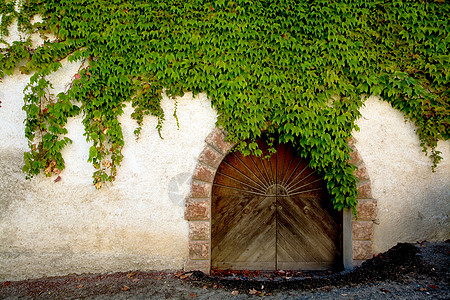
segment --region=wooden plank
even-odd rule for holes
[[[257,197],[245,195],[241,195],[241,197],[237,196],[231,197],[213,197],[212,210],[214,216],[212,219],[212,231],[214,239],[219,239],[219,234],[224,234],[229,231],[234,227],[238,226],[246,214],[254,213],[260,204],[265,198],[263,197]]]
[[[266,227],[266,231],[259,235],[249,244],[233,250],[232,254],[225,257],[222,255],[212,260],[212,266],[216,268],[247,269],[255,269],[255,266],[259,266],[260,270],[275,270],[276,259],[275,246],[276,241],[275,238],[275,228],[273,225],[270,229]]]
[[[342,218],[340,213],[331,208],[324,206],[323,199],[318,198],[314,197],[303,197],[298,196],[294,197],[291,197],[291,199],[295,199],[295,203],[299,203],[300,201],[305,204],[304,210],[305,214],[309,217],[311,221],[311,225],[315,227],[332,240],[338,239],[341,235],[342,229]],[[328,200],[330,204],[332,200]]]
[[[259,183],[260,186],[267,187],[270,185],[267,180],[263,177],[261,172],[259,168],[252,159],[252,156],[245,156],[240,153],[236,152],[232,152],[240,162],[241,162],[245,169],[249,172],[245,174],[248,174]]]
[[[221,167],[218,169],[214,183],[218,185],[224,186],[228,186],[234,188],[233,190],[239,189],[244,191],[247,190],[253,191],[257,191],[263,195],[265,191],[265,188],[245,167],[236,157],[236,162],[233,163],[233,165],[229,164],[229,160],[222,163]]]
[[[253,210],[254,205],[258,205],[257,201],[250,201],[255,198],[252,196],[244,195],[241,197],[213,197],[212,200],[212,216],[211,224],[212,236],[213,242],[217,243],[220,242],[224,235],[230,230],[237,225],[240,221],[241,213],[248,213]]]
[[[310,249],[306,248],[303,243],[298,243],[297,247],[299,247],[299,249],[296,248],[289,243],[289,240],[294,238],[296,238],[282,230],[278,229],[277,232],[277,261],[279,262],[296,261],[300,262],[315,261],[314,256],[314,252],[310,253],[309,252]]]
[[[315,232],[308,228],[308,223],[302,220],[294,224],[290,219],[278,217],[277,236],[281,236],[284,238],[278,238],[277,248],[282,249],[286,251],[290,250],[295,251],[289,253],[291,257],[303,256],[307,258],[307,261],[326,261],[333,259],[334,253],[333,249],[327,241],[316,236],[314,236]],[[279,257],[279,261],[282,261],[286,259],[285,257]]]
[[[312,213],[305,214],[303,209],[293,201],[292,197],[284,197],[278,199],[278,222],[282,224],[294,234],[302,235],[305,239],[311,243],[315,241],[323,251],[329,251],[330,247],[333,247],[334,243],[331,238],[322,231],[323,224],[316,224],[311,217],[312,214],[319,214],[320,216],[324,215],[323,211],[315,211]]]
[[[232,262],[227,261],[223,262],[213,262],[212,267],[212,268],[219,269],[245,270],[250,270],[271,271],[276,270],[275,265],[275,261],[274,259],[269,261],[263,262],[265,261],[251,262],[236,262],[232,261]]]
[[[304,211],[305,204],[292,197],[281,197],[276,199],[279,207],[277,218],[277,236],[282,238],[278,238],[277,249],[277,264],[279,268],[283,263],[292,262],[308,262],[313,267],[315,262],[319,263],[324,262],[330,262],[330,264],[334,264],[340,252],[339,233],[340,227],[336,226],[334,220],[328,217],[326,211],[317,209],[310,212],[308,216]],[[323,229],[326,227],[332,227],[334,223],[334,231],[328,230],[326,234]],[[323,221],[329,221],[332,220],[332,225],[325,225]],[[318,218],[314,219],[309,216],[313,214]],[[302,260],[301,257],[306,257],[306,260]],[[289,254],[285,256],[284,252]]]
[[[278,262],[277,268],[281,270],[310,270],[308,271],[317,270],[326,270],[330,269],[334,267],[334,262],[330,262],[326,261],[328,262]]]
[[[213,257],[218,261],[226,260],[241,261],[262,261],[275,258],[275,243],[270,242],[274,241],[275,233],[275,220],[274,215],[270,216],[256,218],[249,222],[249,219],[244,218],[242,223],[228,231],[224,238],[220,242],[216,242],[216,246],[213,250]],[[216,256],[214,252],[216,248],[219,251]],[[269,247],[264,247],[265,245],[269,245],[273,244]]]
[[[217,199],[213,198],[214,205],[213,212],[218,212],[214,209],[219,206],[223,209],[231,208],[232,214],[227,213],[220,217],[218,213],[213,213],[217,218],[212,217],[212,262],[213,266],[226,261],[244,262],[242,261],[253,262],[271,261],[275,263],[275,236],[276,232],[275,223],[275,215],[276,211],[274,205],[276,199],[269,197],[254,197],[249,201],[241,201],[243,198],[235,197],[231,197],[217,204]],[[232,202],[246,202],[246,206],[238,205]],[[232,209],[237,207],[244,207],[240,210]]]

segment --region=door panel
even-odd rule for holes
[[[266,187],[269,181],[274,179],[270,177],[271,169],[270,162],[264,162],[258,158],[249,156],[245,157],[241,154],[232,152],[224,159],[217,172],[214,183],[212,199],[211,244],[212,244],[211,255],[213,268],[221,268],[267,270],[275,269],[276,261],[276,197],[266,196]]]
[[[276,248],[275,243],[276,234],[275,217],[276,212],[275,207],[275,197],[269,197],[254,196],[250,197],[239,197],[239,194],[234,197],[227,197],[227,203],[232,202],[235,209],[232,209],[232,213],[226,212],[229,206],[216,206],[213,211],[217,216],[212,224],[212,255],[213,267],[238,269],[247,262],[251,263],[255,263],[255,267],[265,269],[273,269],[275,266]],[[215,199],[219,202],[226,203],[219,199]]]
[[[314,269],[321,269],[325,265],[327,269],[335,263],[337,253],[335,236],[330,237],[322,231],[323,226],[321,222],[317,223],[308,215],[313,214],[325,214],[314,209],[314,213],[306,213],[302,206],[307,207],[301,199],[290,197],[277,197],[278,204],[277,217],[277,236],[281,236],[284,238],[278,238],[277,249],[277,262],[278,268],[287,268],[282,266],[288,264],[294,267],[296,262],[300,266],[293,269],[297,269],[306,262],[311,266],[317,263]],[[283,252],[288,252],[290,257],[282,255]]]
[[[277,153],[268,159],[252,156],[244,156],[235,152],[229,153],[219,167],[215,177],[212,196],[211,227],[211,256],[213,268],[249,269],[269,270],[282,269],[295,269],[310,270],[331,268],[339,259],[341,248],[341,215],[333,210],[324,180],[308,166],[308,162],[295,154],[291,146],[280,144],[276,146]],[[268,155],[267,145],[262,139],[257,141],[263,153],[262,157]]]

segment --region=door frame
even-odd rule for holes
[[[209,275],[211,268],[211,204],[212,186],[216,172],[223,159],[235,145],[225,141],[226,132],[216,128],[205,139],[206,144],[198,159],[197,165],[192,175],[190,194],[185,200],[185,209],[184,216],[188,223],[189,228],[188,243],[188,255],[184,267],[185,271],[199,270]],[[355,220],[350,209],[343,209],[343,242],[343,264],[345,269],[351,269],[373,256],[373,230],[377,207],[377,201],[372,197],[371,184],[368,171],[355,145],[353,138],[349,143],[352,149],[350,162],[356,166],[355,175],[358,179],[358,204],[356,208],[359,218]]]

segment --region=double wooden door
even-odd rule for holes
[[[341,263],[340,255],[341,251],[342,215],[332,208],[325,181],[308,166],[308,162],[296,155],[290,145],[278,144],[276,148],[277,152],[268,159],[252,156],[245,156],[236,152],[231,152],[220,165],[215,177],[212,196],[211,235],[211,256],[212,268],[226,269],[271,270],[283,269],[288,270],[319,270],[328,269]],[[264,157],[267,153],[267,144],[262,140],[258,141]]]

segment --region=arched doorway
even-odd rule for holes
[[[187,271],[199,270],[209,274],[211,267],[211,202],[212,188],[216,173],[222,161],[234,145],[225,141],[226,132],[216,128],[205,138],[205,146],[198,158],[198,162],[194,170],[191,183],[191,193],[185,200],[185,218],[188,222],[189,227],[188,244],[188,255],[184,268]],[[350,139],[349,144],[352,149],[350,162],[358,167],[354,174],[359,179],[358,187],[357,206],[358,220],[354,219],[350,209],[343,209],[343,225],[342,260],[345,268],[349,269],[360,264],[365,260],[371,258],[373,254],[372,242],[373,230],[377,213],[377,200],[372,198],[371,183],[367,169],[355,145],[355,141]]]
[[[217,170],[213,183],[211,201],[211,267],[223,269],[275,270],[279,269],[300,270],[319,270],[328,269],[342,264],[342,214],[333,209],[325,182],[319,174],[310,168],[307,161],[297,156],[291,145],[275,144],[276,153],[267,159],[251,155],[245,156],[237,152],[230,152],[221,163]],[[260,138],[257,142],[263,152],[262,157],[268,155],[267,144]]]

